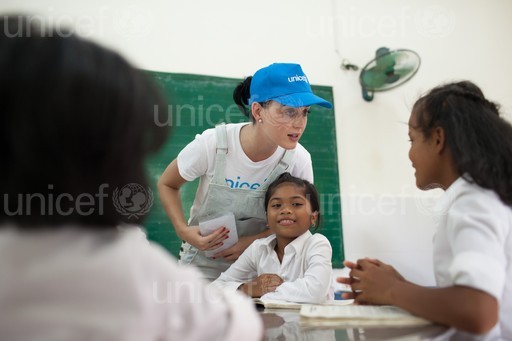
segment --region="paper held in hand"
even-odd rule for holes
[[[221,215],[211,219],[205,221],[199,222],[199,228],[201,235],[206,236],[212,233],[220,227],[225,226],[229,231],[228,238],[224,240],[222,246],[214,250],[205,251],[206,257],[211,257],[217,253],[226,249],[232,246],[238,242],[238,236],[234,214],[232,212],[228,212]]]

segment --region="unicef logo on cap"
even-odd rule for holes
[[[150,188],[146,189],[139,184],[133,183],[129,183],[120,189],[116,188],[113,193],[113,203],[117,211],[123,215],[127,215],[129,219],[138,217],[147,214],[152,206],[153,202],[153,195]]]
[[[306,76],[304,75],[298,76],[300,75],[294,75],[296,76],[288,77],[288,82],[292,82],[301,81],[308,82],[308,80]]]

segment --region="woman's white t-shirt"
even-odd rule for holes
[[[261,186],[284,155],[285,149],[278,146],[274,154],[264,160],[256,162],[250,160],[243,150],[240,141],[240,132],[242,127],[248,123],[239,123],[235,124],[226,124],[228,151],[226,156],[225,173],[226,183],[229,187],[252,190]],[[191,211],[189,216],[194,216],[198,209],[204,202],[209,184],[214,173],[217,143],[215,128],[211,128],[198,135],[180,152],[177,158],[179,173],[186,181],[193,181],[200,176],[200,180]],[[313,182],[313,174],[311,157],[308,151],[301,145],[297,143],[292,161],[287,171],[294,176]]]

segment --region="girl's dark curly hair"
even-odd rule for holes
[[[450,151],[458,171],[463,176],[470,182],[474,182],[480,186],[495,191],[505,204],[512,206],[512,125],[500,116],[499,106],[485,98],[480,88],[470,81],[461,81],[440,86],[433,89],[416,102],[413,109],[417,116],[418,127],[413,127],[421,130],[425,137],[429,138],[436,127],[441,127],[445,132],[447,146]]]

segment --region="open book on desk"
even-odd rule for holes
[[[305,303],[301,303],[291,302],[279,300],[273,300],[257,298],[253,298],[253,302],[255,303],[257,307],[268,309],[279,309],[300,310],[304,306],[310,304]],[[336,306],[352,304],[353,300],[333,300],[335,301],[330,301],[322,304],[318,304],[318,306],[323,306],[332,305]]]
[[[431,324],[432,322],[413,315],[399,308],[391,306],[381,306],[363,305],[347,304],[345,305],[302,305],[300,312],[302,326],[332,326],[334,325],[344,326],[418,326]]]

